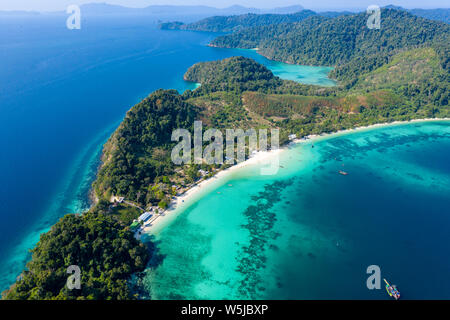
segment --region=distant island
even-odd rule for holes
[[[303,11],[289,14],[257,14],[251,13],[239,15],[227,16],[216,16],[207,18],[193,23],[185,24],[182,22],[168,22],[159,24],[159,28],[165,30],[185,30],[198,31],[221,32],[235,32],[246,28],[272,24],[287,23],[298,22],[303,20],[312,15],[316,15],[316,13],[310,10],[301,10]]]
[[[152,16],[155,18],[169,18],[172,16],[187,17],[194,17],[199,20],[201,17],[238,15],[251,13],[254,14],[288,14],[297,12],[303,9],[301,5],[297,5],[282,7],[277,7],[269,9],[263,9],[240,6],[241,5],[234,5],[224,8],[218,8],[202,5],[152,5],[140,8],[129,7],[104,3],[87,3],[79,6],[83,15],[92,16],[130,15],[147,16]],[[66,14],[66,11],[51,11],[47,12],[27,11],[0,11],[0,15],[45,15]],[[188,18],[187,20],[192,20],[192,18]]]
[[[330,18],[345,15],[351,15],[356,13],[356,11],[326,11],[314,12],[305,8],[300,5],[294,5],[283,7],[278,7],[265,9],[248,7],[238,5],[234,5],[224,8],[217,8],[209,6],[199,5],[152,5],[141,8],[136,8],[104,3],[88,3],[80,6],[83,15],[90,16],[104,16],[125,15],[150,16],[161,23],[162,29],[175,29],[205,31],[227,32],[236,31],[245,27],[267,24],[272,24],[286,22],[295,22],[295,14],[299,14],[303,11]],[[383,8],[389,9],[402,10],[423,18],[450,23],[450,8],[422,9],[408,9],[397,6],[389,5]],[[8,11],[0,11],[0,16],[25,16],[48,15],[66,15],[66,11],[47,11],[43,12],[18,10],[12,10]],[[179,17],[183,22],[166,21],[173,17]],[[246,21],[245,16],[251,20],[255,21]],[[216,19],[221,16],[223,19]]]
[[[171,132],[179,127],[192,129],[194,120],[202,120],[205,130],[209,128],[280,128],[280,143],[288,143],[290,134],[301,137],[381,123],[428,118],[449,118],[449,26],[445,23],[428,20],[400,10],[383,9],[383,32],[368,29],[365,25],[366,13],[327,18],[314,15],[297,22],[252,27],[213,40],[212,45],[223,47],[259,48],[262,54],[279,61],[336,66],[331,76],[339,82],[334,88],[305,85],[275,77],[269,69],[251,59],[238,56],[218,61],[200,62],[188,69],[184,76],[185,80],[201,83],[200,88],[180,94],[175,90],[158,90],[130,109],[123,121],[104,146],[101,166],[93,186],[95,204],[88,213],[81,215],[66,215],[47,233],[42,235],[23,274],[11,288],[3,294],[3,299],[134,299],[140,296],[133,288],[131,278],[143,270],[155,252],[137,240],[142,222],[135,221],[146,210],[158,215],[170,206],[174,197],[183,193],[200,181],[210,178],[230,165],[192,164],[177,167],[171,162],[170,151],[176,143],[171,141]],[[85,270],[82,291],[69,291],[65,288],[67,264],[81,261]]]
[[[197,31],[220,32],[235,32],[253,27],[272,25],[278,25],[282,23],[287,23],[300,22],[311,16],[318,16],[326,18],[335,18],[341,16],[355,15],[355,12],[345,11],[339,12],[335,11],[315,12],[311,10],[307,10],[303,9],[292,13],[276,13],[258,14],[250,12],[245,14],[224,16],[226,15],[218,15],[206,18],[196,22],[186,23],[179,21],[163,22],[158,25],[159,28],[165,30],[182,30]],[[405,9],[400,7],[390,6],[386,6],[385,9],[389,9],[408,12],[416,16],[438,21],[444,22],[448,24],[450,21],[450,8],[432,9]]]

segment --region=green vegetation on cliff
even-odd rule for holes
[[[389,63],[384,64],[382,66],[360,76],[354,87],[355,90],[363,89],[372,91],[382,89],[389,89],[405,96],[412,102],[418,104],[430,104],[438,106],[443,106],[448,105],[448,97],[450,90],[450,75],[441,65],[438,55],[434,49],[430,47],[426,47],[403,52],[393,56]]]
[[[413,14],[427,19],[445,22],[446,23],[450,23],[450,8],[438,8],[434,9],[403,9]]]
[[[448,105],[450,42],[450,26],[445,23],[428,20],[411,14],[403,10],[383,9],[381,13],[381,29],[368,29],[366,25],[368,15],[364,13],[328,18],[313,16],[299,23],[289,23],[251,28],[229,35],[219,37],[211,42],[212,46],[250,48],[259,47],[259,53],[272,59],[292,63],[320,65],[334,65],[335,69],[328,75],[338,80],[341,86],[334,91],[344,89],[353,92],[365,92],[382,89],[392,90],[398,95],[407,97],[409,103],[417,107],[437,105]],[[280,93],[294,93],[299,88],[291,85],[291,92],[284,90]]]
[[[231,57],[223,60],[208,62],[197,63],[188,69],[184,76],[184,80],[188,81],[197,82],[202,84],[198,91],[202,93],[209,91],[235,91],[240,92],[245,91],[268,90],[276,88],[282,84],[282,80],[273,75],[271,71],[264,66],[251,59],[243,57]]]
[[[172,90],[157,91],[129,111],[126,118],[105,146],[104,163],[94,184],[99,198],[109,199],[111,195],[122,196],[143,206],[155,205],[164,200],[167,204],[174,193],[172,186],[184,187],[199,177],[194,174],[202,166],[191,166],[175,167],[170,160],[170,150],[176,143],[170,141],[170,133],[177,128],[192,130],[194,120],[202,120],[205,130],[210,127],[219,128],[264,128],[277,127],[281,129],[282,142],[291,132],[301,136],[313,133],[329,132],[337,130],[376,123],[430,117],[449,117],[447,82],[443,81],[447,75],[435,50],[428,47],[401,52],[395,55],[389,61],[381,61],[379,68],[361,73],[353,79],[351,88],[344,85],[331,88],[324,88],[282,80],[274,76],[270,70],[251,59],[240,57],[233,57],[218,61],[197,63],[185,73],[184,79],[201,83],[200,87],[193,91],[188,91],[181,95]]]
[[[185,30],[198,31],[221,32],[234,32],[241,31],[247,28],[271,25],[278,24],[299,22],[311,16],[320,16],[330,18],[347,15],[353,15],[356,14],[348,11],[336,12],[332,11],[324,12],[316,12],[309,10],[303,10],[295,13],[283,14],[258,14],[252,13],[239,15],[223,16],[216,16],[210,17],[191,23],[185,24],[179,21],[160,23],[159,28],[165,30]],[[434,9],[404,9],[400,7],[391,6],[387,6],[386,9],[393,9],[408,12],[416,16],[432,20],[450,23],[450,9],[446,8]]]
[[[81,215],[66,215],[46,233],[41,235],[40,241],[32,251],[32,259],[27,265],[27,270],[23,272],[20,280],[4,293],[3,299],[37,300],[50,299],[64,300],[71,299],[94,299],[98,300],[121,299],[131,299],[135,298],[129,284],[129,280],[132,274],[144,270],[149,258],[149,253],[147,247],[134,238],[133,234],[128,228],[108,215],[97,212],[91,212]],[[69,275],[66,270],[73,264],[79,267],[81,272],[80,277],[81,288],[69,290],[66,284]]]

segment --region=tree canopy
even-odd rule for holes
[[[46,233],[42,234],[37,246],[32,250],[32,259],[27,265],[27,270],[23,272],[20,280],[4,293],[4,299],[29,299],[33,300],[52,299],[97,299],[101,300],[114,299],[130,299],[134,298],[127,282],[133,273],[143,271],[149,259],[149,252],[146,246],[134,238],[133,233],[126,228],[122,224],[111,217],[97,212],[90,212],[83,215],[66,215]],[[69,276],[67,270],[70,265],[75,265],[79,267],[81,272],[81,289],[67,289],[66,282]]]
[[[221,32],[235,32],[250,27],[291,22],[299,22],[312,15],[316,15],[316,13],[310,10],[303,10],[299,12],[288,14],[258,14],[250,13],[241,15],[223,16],[219,16],[209,17],[193,23],[185,24],[181,22],[175,22],[161,23],[158,28],[169,30],[187,30],[198,31]]]

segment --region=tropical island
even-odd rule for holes
[[[221,32],[234,32],[251,27],[273,24],[297,22],[301,21],[312,15],[316,15],[316,13],[310,10],[303,10],[296,13],[288,14],[256,14],[252,13],[232,16],[216,16],[203,19],[199,21],[188,24],[185,24],[181,22],[168,22],[159,24],[159,28],[165,30],[185,30],[198,31]]]
[[[338,81],[338,86],[325,88],[280,79],[264,66],[251,59],[237,56],[218,61],[197,63],[187,70],[183,79],[201,84],[200,88],[180,94],[175,90],[157,90],[129,110],[125,118],[104,147],[101,166],[93,186],[94,204],[90,211],[81,215],[66,215],[43,236],[32,253],[32,259],[18,281],[2,297],[6,299],[131,299],[139,297],[130,283],[131,276],[144,270],[154,252],[152,246],[147,246],[134,238],[140,232],[130,226],[145,211],[159,214],[169,208],[175,196],[182,194],[200,181],[211,177],[230,165],[192,164],[177,166],[172,163],[170,150],[177,144],[171,140],[172,130],[185,128],[192,132],[195,120],[203,121],[203,129],[250,128],[280,128],[280,143],[289,143],[289,136],[303,137],[375,124],[429,118],[450,118],[449,97],[449,28],[447,24],[418,17],[404,11],[384,9],[382,30],[370,30],[365,25],[367,17],[365,13],[332,17],[320,17],[313,15],[299,21],[241,28],[233,34],[217,37],[210,46],[230,48],[259,48],[259,53],[275,60],[299,64],[330,65],[336,66],[330,76]],[[66,268],[75,263],[83,270],[82,289],[69,291],[65,286],[67,277]]]

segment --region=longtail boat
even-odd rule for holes
[[[386,290],[388,294],[396,300],[398,300],[400,297],[400,293],[396,287],[395,285],[390,285],[386,279],[383,279],[386,284]]]

